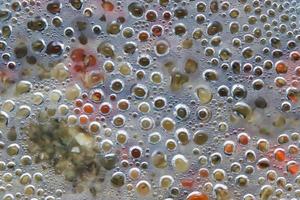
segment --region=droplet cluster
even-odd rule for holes
[[[298,0],[0,0],[0,200],[55,200],[76,199],[181,200],[243,200],[300,199],[300,48],[300,4]]]

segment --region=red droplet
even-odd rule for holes
[[[81,107],[83,105],[83,101],[81,99],[77,99],[75,100],[75,104],[77,107]]]
[[[113,11],[114,7],[114,6],[111,2],[103,0],[102,0],[103,4],[102,2],[102,9],[103,7],[104,11],[108,11],[109,12]]]
[[[77,49],[76,49],[71,52],[71,56],[70,56],[72,60],[72,61],[76,62],[80,62],[84,60],[85,54],[84,50],[80,48],[79,48]]]
[[[75,72],[80,72],[84,71],[85,67],[81,64],[76,64],[75,66],[74,64],[73,70],[74,68]]]
[[[110,96],[110,100],[113,101],[117,100],[116,99],[116,95],[115,94],[111,94]]]
[[[292,163],[287,166],[287,170],[290,174],[295,175],[298,173],[300,168],[298,163]]]
[[[100,112],[103,114],[108,114],[111,110],[111,106],[107,103],[105,103],[101,105],[100,108]]]
[[[163,18],[166,20],[170,20],[171,18],[171,13],[169,11],[165,11],[163,14]]]
[[[182,186],[185,188],[190,189],[193,187],[194,180],[190,178],[185,178],[180,181]]]
[[[162,35],[163,28],[161,27],[162,26],[156,25],[152,27],[152,32],[154,36],[158,36],[157,37]]]
[[[139,148],[135,148],[135,147],[131,149],[131,155],[133,158],[137,158],[141,157],[141,150]]]

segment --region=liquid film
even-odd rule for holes
[[[300,87],[300,0],[0,0],[0,199],[5,200],[231,200],[300,200]]]

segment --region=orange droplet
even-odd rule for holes
[[[234,145],[233,142],[227,142],[229,143],[225,143],[224,148],[224,153],[228,155],[232,155],[233,154],[235,147],[234,149]]]
[[[288,69],[288,66],[282,61],[278,61],[275,65],[275,69],[278,74],[283,74],[287,73]]]
[[[187,198],[186,200],[209,200],[208,196],[207,195],[200,192],[195,191],[195,192],[190,193]]]
[[[93,93],[91,95],[91,100],[95,102],[100,102],[102,98],[103,95],[101,90],[97,90],[93,91]]]
[[[274,151],[275,159],[278,161],[284,161],[286,156],[285,153],[284,149],[279,148]]]
[[[287,165],[287,170],[290,174],[295,175],[298,173],[300,168],[298,163],[294,162],[295,161],[290,161]]]
[[[203,178],[207,178],[209,176],[209,172],[208,169],[204,168],[201,168],[199,171],[199,176]]]
[[[83,110],[84,112],[88,114],[90,114],[94,112],[94,106],[92,104],[88,103],[86,103],[85,105],[84,103]]]
[[[139,33],[138,38],[139,40],[143,42],[147,41],[149,37],[149,33],[145,31],[143,31]]]
[[[79,121],[81,125],[84,125],[88,123],[88,116],[84,115],[80,115],[79,117]]]
[[[243,145],[247,145],[249,142],[250,138],[247,133],[240,133],[238,136],[238,142]]]
[[[292,92],[291,92],[287,94],[288,99],[293,103],[297,103],[298,102],[298,98],[296,93]]]
[[[107,103],[105,103],[101,105],[100,108],[100,112],[103,114],[108,114],[110,112],[111,108],[111,106]]]

